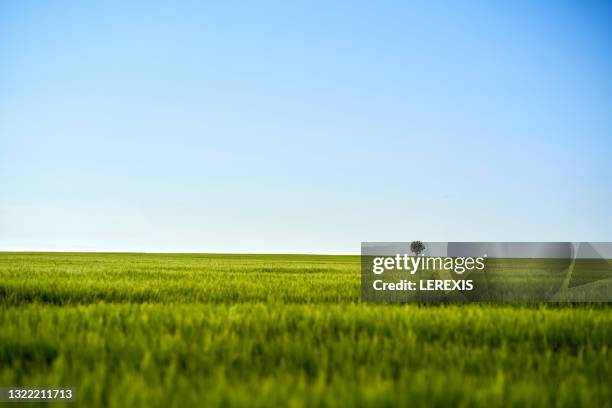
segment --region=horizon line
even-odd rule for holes
[[[214,251],[210,252],[188,251],[148,251],[126,250],[75,250],[39,249],[19,249],[15,250],[7,249],[0,249],[0,254],[15,253],[20,253],[24,254],[31,253],[37,253],[44,254],[44,253],[71,254],[149,254],[204,255],[289,255],[312,256],[360,256],[360,253],[341,253],[319,252],[236,252]]]

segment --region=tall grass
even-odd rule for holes
[[[612,378],[612,317],[609,306],[487,305],[377,305],[359,303],[359,261],[357,257],[222,255],[69,254],[4,254],[0,255],[0,386],[74,386],[80,406],[252,406],[510,406],[611,406],[612,394],[608,379]]]

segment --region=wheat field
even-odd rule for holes
[[[74,387],[77,406],[94,407],[110,406],[175,407],[369,406],[478,407],[514,406],[601,407],[612,406],[612,315],[607,304],[456,305],[374,304],[361,303],[359,256],[61,253],[4,253],[0,254],[0,386],[46,387]]]

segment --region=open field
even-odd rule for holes
[[[347,256],[112,254],[80,254],[0,253],[0,386],[74,386],[80,406],[242,406],[257,407],[314,405],[403,406],[612,406],[612,314],[608,305],[438,305],[360,304],[360,258]]]

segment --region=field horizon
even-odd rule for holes
[[[612,394],[607,381],[612,375],[610,352],[612,344],[612,317],[608,304],[475,304],[457,305],[381,304],[361,303],[359,256],[292,255],[162,254],[122,253],[1,253],[0,259],[0,386],[59,386],[76,388],[77,404],[85,406],[287,406],[487,406],[610,406]]]

